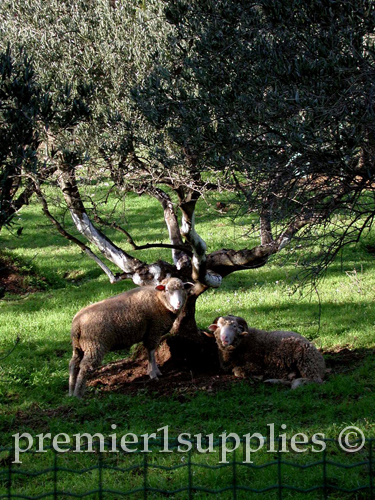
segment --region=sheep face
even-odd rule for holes
[[[163,293],[163,302],[170,311],[175,313],[179,313],[185,304],[188,295],[187,291],[194,284],[190,283],[183,283],[180,279],[176,278],[169,278],[171,279],[163,280],[162,284],[155,286],[156,290],[158,290]]]
[[[246,321],[242,318],[234,316],[227,316],[225,317],[220,317],[215,320],[213,324],[209,326],[209,330],[216,333],[215,334],[216,341],[224,347],[229,346],[234,346],[240,341],[242,334],[248,329]]]

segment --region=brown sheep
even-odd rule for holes
[[[322,382],[325,374],[325,364],[323,356],[312,343],[298,333],[286,331],[273,331],[269,332],[248,327],[247,322],[241,317],[229,315],[216,318],[209,328],[212,333],[206,335],[215,336],[219,354],[220,364],[223,370],[233,372],[236,376],[253,375],[261,375],[267,378],[266,382],[290,385],[293,389],[307,382]]]
[[[82,398],[87,377],[89,373],[98,367],[107,352],[130,347],[134,344],[142,341],[148,352],[148,373],[151,379],[156,379],[160,373],[155,360],[154,352],[159,343],[161,336],[168,332],[187,301],[187,290],[192,284],[183,282],[176,278],[164,279],[160,285],[137,288],[88,306],[79,311],[73,319],[71,333],[73,352],[69,367],[69,394]]]

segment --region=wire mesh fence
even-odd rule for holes
[[[50,447],[40,443],[29,447],[29,443],[24,443],[22,447],[0,448],[0,499],[38,499],[47,498],[60,499],[69,497],[95,499],[144,498],[163,498],[198,499],[202,498],[243,499],[335,498],[370,499],[375,498],[373,449],[375,439],[351,442],[345,450],[338,440],[329,439],[293,441],[284,439],[266,440],[262,443],[243,438],[222,440],[154,439],[152,443],[145,436],[126,435],[127,440],[118,443],[111,439],[100,439],[100,435],[84,444],[74,445],[61,438]]]

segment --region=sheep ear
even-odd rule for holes
[[[187,290],[194,286],[194,283],[189,282],[185,282],[184,284],[183,282],[184,289]]]
[[[215,337],[213,333],[204,331],[203,332],[206,336],[211,337],[209,338]]]
[[[208,328],[211,332],[216,331],[217,327],[218,328],[216,324],[211,324]]]
[[[164,291],[166,287],[165,286],[165,285],[160,284],[156,286],[155,289],[157,290]]]
[[[237,321],[238,325],[242,330],[243,333],[245,331],[248,330],[248,325],[246,321],[242,318],[237,318]]]
[[[248,334],[248,332],[246,331],[242,331],[242,333],[241,331],[239,335],[242,336],[247,336]]]

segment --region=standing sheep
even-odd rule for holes
[[[88,306],[79,311],[73,319],[71,333],[73,352],[69,367],[69,394],[79,397],[83,396],[87,375],[99,366],[106,353],[113,350],[128,348],[134,344],[142,341],[148,352],[148,374],[152,380],[161,375],[155,360],[154,352],[159,343],[161,336],[168,332],[185,304],[187,297],[187,289],[193,285],[176,278],[164,279],[160,285],[137,288]]]
[[[273,331],[269,332],[248,327],[246,321],[240,317],[230,315],[216,318],[209,328],[213,334],[206,334],[215,337],[219,352],[220,366],[226,371],[232,370],[235,375],[243,376],[244,374],[263,375],[268,378],[267,382],[290,384],[293,390],[300,385],[310,381],[322,383],[325,373],[325,363],[322,355],[309,341],[298,333],[285,331]]]

